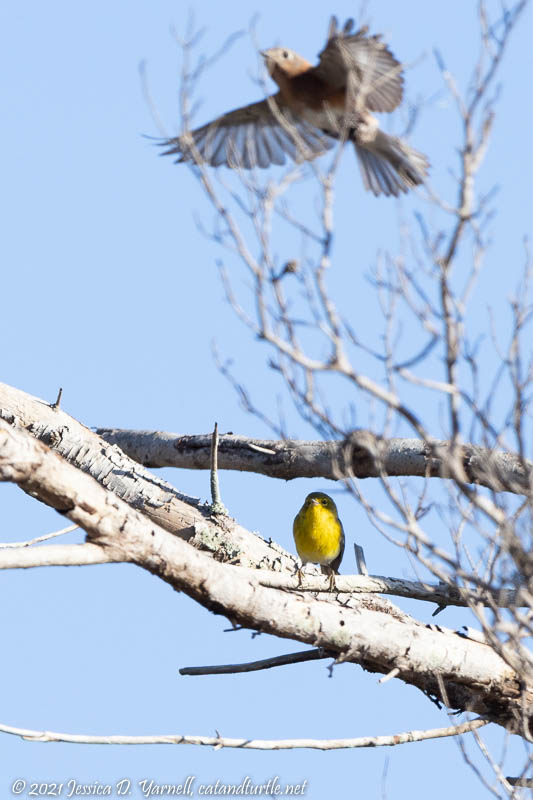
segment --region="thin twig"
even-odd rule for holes
[[[365,576],[369,575],[363,548],[359,544],[354,543],[355,556],[356,560],[357,568],[358,573]]]
[[[482,718],[477,718],[471,721],[455,726],[425,730],[414,730],[391,735],[338,739],[305,739],[261,740],[201,736],[189,736],[178,734],[168,734],[148,736],[97,735],[73,734],[17,728],[0,724],[0,732],[18,736],[29,741],[52,742],[63,742],[83,744],[112,744],[129,745],[162,744],[188,744],[215,747],[260,750],[274,750],[307,749],[330,750],[386,746],[395,746],[400,744],[461,735],[485,726],[489,721]]]
[[[211,506],[211,513],[216,514],[227,514],[227,510],[221,501],[218,474],[218,446],[219,442],[218,427],[218,423],[215,422],[214,428],[211,440],[210,467],[210,477],[211,497],[212,501]]]
[[[214,427],[211,442],[211,454],[210,475],[211,497],[213,505],[220,503],[220,495],[218,475],[218,424],[216,421]]]
[[[335,658],[336,654],[326,651],[322,648],[316,648],[265,659],[239,664],[231,664],[211,666],[186,667],[180,668],[179,673],[183,675],[195,676],[199,675],[224,674],[231,674],[255,671],[304,662],[329,658]]]
[[[55,409],[59,409],[61,401],[63,390],[61,386],[58,391],[58,394],[56,400],[52,405],[51,403],[51,408]]]
[[[378,680],[378,683],[383,684],[396,677],[400,674],[400,670],[398,667],[394,667],[389,673]]]
[[[80,526],[76,525],[71,525],[61,530],[37,537],[33,538],[33,539],[20,542],[12,542],[0,543],[0,549],[7,548],[21,548],[30,546],[71,532],[75,530]]]
[[[520,787],[533,788],[533,778],[525,778],[511,777],[507,776],[506,779],[509,784],[513,786]]]

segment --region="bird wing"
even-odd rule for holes
[[[331,17],[326,46],[319,54],[319,63],[313,70],[314,74],[334,89],[348,88],[351,97],[356,97],[363,107],[373,111],[392,111],[400,104],[403,93],[403,83],[402,66],[394,57],[379,35],[367,36],[368,30],[366,26],[352,34],[353,20],[349,18],[341,31],[338,27],[337,18]]]
[[[189,161],[217,166],[225,165],[234,168],[250,169],[254,167],[264,168],[272,164],[284,165],[286,154],[296,162],[314,158],[332,147],[335,141],[304,120],[297,117],[280,100],[279,93],[263,100],[229,112],[199,128],[160,143],[168,148],[162,155],[172,154],[179,155],[178,162]]]
[[[342,522],[338,520],[341,530],[341,536],[339,553],[335,559],[331,562],[329,566],[338,574],[339,568],[344,554],[345,546],[345,536],[343,527]]]

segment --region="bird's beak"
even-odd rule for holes
[[[318,499],[314,498],[311,500],[311,504],[316,505],[320,504],[319,503]]]
[[[275,67],[275,62],[270,51],[268,50],[264,50],[259,53],[263,57],[267,71],[272,76],[272,72]]]

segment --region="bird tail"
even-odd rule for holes
[[[429,165],[426,156],[412,148],[405,141],[390,135],[378,129],[372,137],[364,140],[356,134],[353,139],[365,188],[377,196],[381,194],[399,196],[400,192],[406,193],[411,188],[424,182]]]

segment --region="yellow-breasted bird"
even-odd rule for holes
[[[334,576],[338,571],[343,555],[345,544],[344,530],[338,515],[337,508],[334,501],[327,494],[320,492],[313,492],[307,496],[302,507],[294,519],[293,532],[296,548],[302,563],[302,568],[298,570],[299,581],[302,582],[303,567],[308,563],[320,563],[323,574],[330,575],[330,589],[334,591],[335,585]]]

